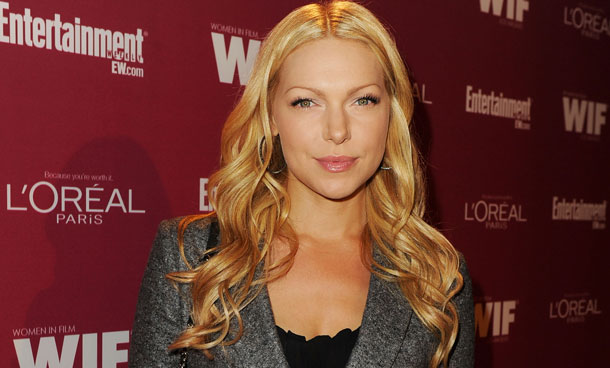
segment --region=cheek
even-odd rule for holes
[[[386,132],[381,130],[378,132],[374,132],[377,134],[370,134],[370,140],[371,144],[370,148],[371,156],[374,164],[380,162],[383,158],[385,154],[386,142]]]
[[[389,114],[382,113],[381,115],[370,121],[360,134],[362,138],[368,147],[370,152],[376,157],[380,157],[384,154],[389,125],[388,118],[389,120]]]
[[[280,136],[281,143],[284,156],[288,161],[290,157],[297,157],[304,152],[315,143],[316,133],[316,119],[310,115],[296,114],[286,109],[279,109],[274,116],[276,131]]]
[[[302,124],[298,124],[293,121],[288,124],[284,121],[278,124],[278,131],[281,143],[283,155],[288,165],[289,165],[295,160],[304,155],[312,146],[311,131],[301,128]]]
[[[388,117],[384,116],[375,127],[375,129],[372,135],[374,136],[377,141],[381,146],[385,146],[387,136],[389,127]]]
[[[385,147],[387,140],[387,136],[389,132],[390,109],[388,105],[381,119],[382,124],[380,124],[380,131],[379,135],[380,145],[385,153]]]

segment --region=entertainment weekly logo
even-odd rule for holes
[[[531,130],[531,117],[532,97],[520,99],[505,97],[502,92],[497,93],[493,91],[487,93],[483,93],[481,88],[475,90],[473,86],[467,84],[466,89],[465,111],[471,113],[511,119],[515,120],[514,125],[514,129]]]
[[[495,16],[499,17],[499,23],[503,25],[518,29],[523,29],[524,13],[529,10],[529,1],[525,0],[479,0],[480,10],[483,13],[489,14],[491,12]]]
[[[211,34],[215,58],[220,82],[230,84],[234,82],[235,69],[237,69],[240,85],[246,85],[250,75],[261,45],[258,32],[250,29],[216,23],[211,23]],[[229,44],[227,51],[225,35],[228,37]],[[244,39],[247,39],[247,49],[244,45]]]
[[[129,33],[90,26],[81,23],[81,19],[75,16],[74,21],[62,20],[61,14],[55,13],[53,19],[33,16],[30,8],[25,8],[23,13],[9,11],[11,5],[7,2],[0,1],[0,43],[6,43],[15,45],[33,47],[41,49],[54,50],[59,52],[111,59],[111,73],[116,74],[144,78],[144,68],[130,65],[127,62],[133,63],[144,64],[143,49],[144,35],[141,28],[137,28],[135,33]]]
[[[523,206],[515,202],[511,196],[487,195],[484,193],[478,201],[468,202],[464,202],[464,220],[482,224],[486,230],[507,230],[510,224],[528,222],[523,212]]]
[[[146,210],[136,208],[133,188],[122,189],[112,185],[114,181],[112,175],[99,175],[60,173],[44,171],[44,179],[33,183],[6,184],[6,210],[13,212],[33,212],[52,215],[55,223],[65,225],[103,225],[104,216],[109,213],[134,214],[145,214]],[[55,180],[54,184],[47,180]]]
[[[13,345],[20,368],[64,368],[79,367],[94,368],[98,367],[98,360],[101,361],[101,367],[115,367],[119,364],[128,362],[128,351],[126,345],[123,349],[118,345],[130,343],[130,330],[95,333],[75,334],[77,328],[72,325],[60,325],[29,328],[13,328]],[[82,358],[81,362],[76,361],[77,352]],[[102,360],[97,359],[99,354]],[[37,351],[32,349],[37,346]],[[61,345],[61,351],[57,346]]]
[[[564,128],[566,132],[579,134],[582,140],[600,141],[602,129],[606,124],[606,116],[608,109],[608,103],[595,101],[588,99],[586,95],[578,93],[564,91],[564,95],[562,98],[562,102],[564,122]]]
[[[488,339],[492,342],[504,342],[509,340],[510,330],[510,325],[516,321],[515,311],[520,301],[516,300],[493,300],[486,296],[482,301],[474,303],[475,325],[475,336],[480,339]]]
[[[552,221],[582,221],[591,222],[593,230],[602,230],[606,229],[607,203],[606,199],[600,202],[585,202],[584,199],[578,199],[574,198],[567,201],[565,197],[553,196],[552,203]]]
[[[210,212],[214,210],[212,205],[209,200],[209,190],[208,186],[209,178],[200,178],[199,185],[199,211],[206,212]]]
[[[560,299],[549,302],[549,319],[554,320],[563,320],[566,324],[579,323],[584,323],[589,318],[593,316],[602,314],[597,298],[592,296],[587,292],[582,293],[566,294]]]
[[[584,37],[592,39],[599,40],[602,36],[606,36],[610,37],[610,20],[605,14],[604,9],[583,3],[579,3],[578,6],[572,7],[564,6],[564,12],[563,23],[567,26],[576,29]]]

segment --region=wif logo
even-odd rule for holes
[[[46,333],[47,327],[37,331],[21,331],[26,329],[17,329],[13,331],[14,336],[29,336],[25,338],[19,338],[12,340],[20,368],[33,368],[48,367],[53,368],[81,367],[94,368],[98,367],[98,353],[101,349],[101,357],[102,367],[115,367],[121,363],[126,363],[128,359],[128,349],[119,349],[117,345],[129,343],[130,331],[126,330],[101,333],[101,342],[97,333],[77,334],[64,335],[60,353],[55,336],[47,336],[33,339],[39,342],[32,344],[32,337],[41,333]],[[60,326],[59,332],[74,332],[74,326]],[[82,362],[75,362],[79,346]],[[38,346],[36,355],[33,351],[33,345]]]
[[[515,322],[515,311],[518,301],[516,300],[509,300],[505,301],[492,301],[476,303],[474,307],[475,315],[475,335],[480,338],[488,338],[491,326],[491,334],[494,342],[506,341],[510,332],[510,325]]]
[[[595,140],[599,139],[602,131],[602,127],[606,124],[606,115],[608,108],[608,104],[567,95],[562,98],[564,121],[564,127],[566,132],[586,134]]]
[[[480,12],[489,14],[490,12],[497,17],[503,17],[500,23],[506,25],[521,29],[524,18],[524,13],[529,10],[529,1],[525,0],[479,0]]]
[[[255,61],[261,45],[261,40],[249,39],[247,49],[244,45],[244,40],[241,35],[253,38],[258,37],[258,33],[250,30],[236,27],[212,23],[211,27],[213,31],[211,33],[216,63],[220,82],[230,84],[234,82],[235,69],[237,68],[240,84],[245,85],[249,78]],[[229,45],[227,50],[224,32],[229,34]],[[219,31],[223,33],[215,32]]]

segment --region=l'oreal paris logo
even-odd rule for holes
[[[598,300],[587,293],[584,293],[580,295],[565,295],[564,298],[549,303],[549,319],[558,319],[565,320],[566,323],[578,323],[585,322],[586,318],[590,316],[603,314],[599,305]]]
[[[418,101],[421,103],[426,104],[433,104],[433,102],[428,99],[427,100],[426,91],[426,84],[424,83],[419,84],[414,82],[413,85],[413,97]]]
[[[610,37],[610,22],[603,9],[586,4],[580,3],[575,7],[564,7],[563,21],[564,25],[568,26],[580,31],[581,35],[589,38],[599,40],[601,35],[605,35]]]
[[[15,188],[10,184],[6,184],[6,211],[32,211],[43,214],[54,213],[56,224],[88,224],[99,225],[103,223],[103,215],[108,213],[143,214],[147,210],[135,208],[133,189],[105,188],[97,184],[90,185],[83,188],[76,186],[58,186],[47,181],[39,181],[31,185],[24,184]]]
[[[482,195],[481,199],[477,201],[464,203],[464,220],[476,222],[484,224],[485,229],[494,230],[504,230],[508,229],[509,223],[513,223],[528,222],[524,214],[522,205],[514,202],[510,196],[502,196]]]

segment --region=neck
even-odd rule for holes
[[[364,185],[349,197],[339,200],[328,199],[303,186],[296,186],[288,185],[287,190],[290,197],[290,205],[289,222],[299,238],[300,242],[323,244],[326,249],[330,247],[340,249],[355,241],[359,243],[366,222],[365,205],[365,189]]]

